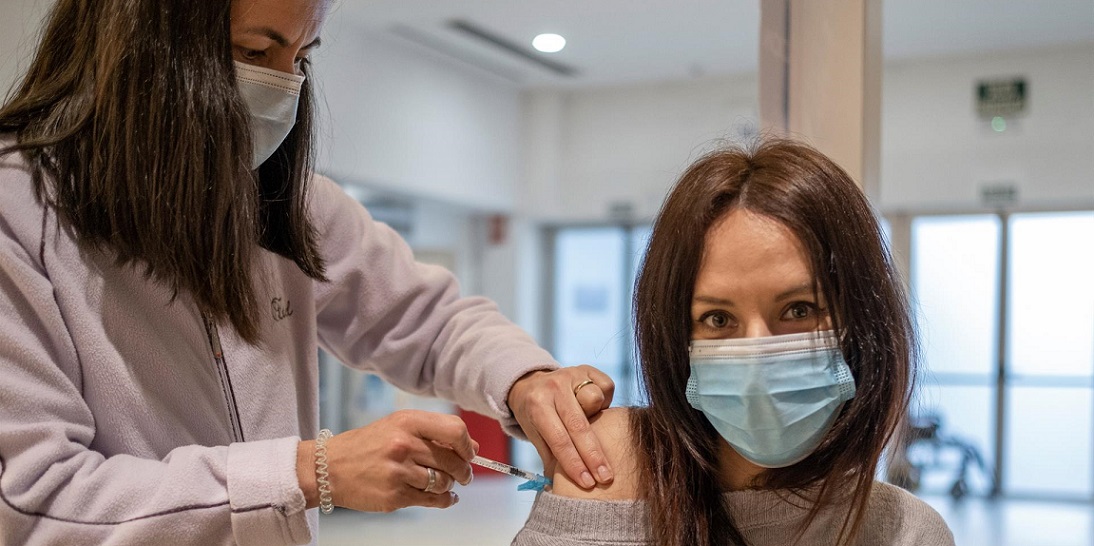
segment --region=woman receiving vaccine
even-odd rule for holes
[[[553,492],[541,493],[514,544],[521,546],[566,546],[604,544],[683,546],[885,545],[952,546],[953,537],[938,513],[909,493],[875,479],[879,458],[901,423],[910,398],[915,358],[915,340],[907,303],[867,199],[845,172],[817,151],[792,141],[768,140],[751,149],[731,148],[712,153],[693,164],[674,187],[656,221],[636,286],[635,305],[636,341],[648,407],[607,410],[593,421],[617,476],[612,484],[586,491],[557,470]]]

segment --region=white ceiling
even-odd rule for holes
[[[524,86],[589,86],[655,80],[674,80],[699,76],[755,71],[758,54],[759,0],[345,0],[338,3],[334,18],[349,28],[389,37],[415,47],[429,49],[454,62],[484,69]],[[1094,0],[884,0],[883,46],[887,60],[963,54],[1094,41]],[[446,23],[456,19],[468,21],[510,41],[530,47],[532,36],[547,31],[564,35],[570,43],[562,52],[544,57],[574,67],[579,73],[573,77],[559,76],[524,59],[452,30]]]

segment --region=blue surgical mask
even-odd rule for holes
[[[777,468],[789,466],[802,460],[815,450],[834,421],[843,403],[855,396],[855,384],[851,372],[842,355],[836,336],[830,331],[756,338],[692,341],[689,348],[691,372],[687,387],[687,399],[693,407],[703,412],[711,424],[742,457],[762,467]]]
[[[305,77],[301,75],[291,74],[245,64],[235,61],[237,83],[242,97],[250,113],[250,124],[253,147],[253,158],[252,167],[256,169],[273,155],[292,129],[296,121],[299,96]]]

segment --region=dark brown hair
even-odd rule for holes
[[[260,246],[294,261],[307,276],[323,279],[325,266],[318,252],[315,231],[305,209],[307,182],[311,174],[313,120],[311,86],[304,81],[296,126],[271,159],[253,172],[249,115],[236,86],[229,29],[230,0],[59,0],[50,13],[34,60],[0,111],[0,134],[13,134],[16,142],[0,153],[22,153],[30,167],[39,199],[55,209],[82,244],[114,253],[119,265],[138,264],[149,277],[192,295],[200,309],[216,321],[229,321],[246,341],[260,342],[259,282],[255,261]]]
[[[849,544],[860,528],[879,458],[903,418],[909,401],[916,351],[914,332],[906,299],[868,200],[844,171],[819,152],[798,142],[767,138],[749,150],[735,146],[706,155],[691,166],[674,186],[655,223],[635,290],[636,343],[648,406],[632,413],[631,426],[636,441],[655,542],[675,546],[747,544],[722,501],[718,478],[720,437],[701,412],[690,407],[684,392],[690,372],[687,349],[690,339],[692,297],[708,229],[731,209],[742,209],[775,220],[788,228],[801,242],[841,342],[841,349],[857,384],[857,395],[846,404],[818,448],[804,460],[790,467],[764,471],[756,487],[788,491],[812,503],[806,525],[825,507],[846,508],[841,538]]]

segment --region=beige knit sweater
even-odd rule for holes
[[[525,526],[512,542],[513,546],[573,546],[584,545],[642,546],[651,545],[648,518],[642,501],[613,501],[572,499],[544,492],[537,497]],[[925,503],[904,490],[882,482],[876,482],[870,498],[865,521],[855,546],[954,546],[954,538],[939,514]],[[797,530],[808,510],[794,505],[773,491],[739,491],[724,494],[724,498],[734,519],[739,525],[750,546],[786,546],[795,543]],[[827,510],[822,512],[796,544],[807,546],[835,545],[845,515],[839,510]]]

